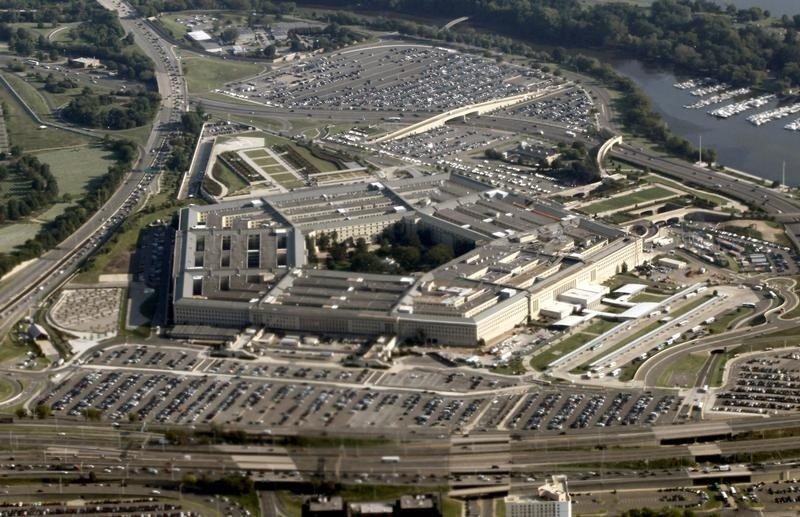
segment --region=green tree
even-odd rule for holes
[[[44,403],[40,403],[35,406],[34,411],[35,414],[38,419],[45,419],[52,415],[52,410],[50,406]]]

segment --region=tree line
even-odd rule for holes
[[[61,110],[61,116],[67,121],[84,126],[116,130],[133,128],[145,125],[151,120],[158,110],[161,98],[158,93],[142,90],[119,92],[115,95],[103,94],[97,94],[88,86],[83,89],[80,95],[73,97],[69,103]],[[119,98],[126,96],[130,98],[122,107],[113,105]]]
[[[6,164],[0,164],[0,180],[10,179],[19,187],[20,193],[14,193],[0,205],[0,224],[21,219],[48,207],[57,200],[59,191],[56,179],[53,175],[48,164],[40,162],[37,157],[30,155],[23,155]]]
[[[43,35],[24,27],[15,27],[8,21],[0,21],[0,41],[7,41],[10,49],[21,56],[32,56],[42,59],[56,60],[63,56],[91,56],[100,59],[108,69],[116,71],[120,77],[150,83],[154,81],[154,66],[150,59],[136,48],[131,34],[126,34],[115,13],[107,10],[92,2],[87,6],[69,12],[81,17],[63,19],[66,15],[59,16],[50,21],[78,21],[82,22],[72,30],[73,41],[51,41]],[[75,0],[82,5],[82,1]]]
[[[86,195],[75,204],[66,209],[63,213],[42,227],[34,238],[28,240],[11,252],[0,253],[0,276],[5,274],[18,264],[26,260],[39,257],[46,251],[53,248],[74,232],[93,214],[104,204],[120,184],[126,172],[138,155],[138,150],[136,144],[127,140],[114,140],[106,138],[103,142],[104,147],[111,152],[115,159],[115,163],[108,168],[106,174],[90,182]]]

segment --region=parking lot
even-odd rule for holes
[[[724,389],[716,394],[713,410],[727,412],[764,414],[797,410],[800,406],[800,353],[793,351],[782,351],[759,354],[742,358],[732,365],[728,381]]]
[[[254,361],[209,357],[205,349],[193,348],[122,345],[95,352],[41,401],[50,404],[55,414],[79,418],[90,407],[100,410],[105,419],[113,421],[141,420],[178,425],[215,423],[265,429],[291,429],[360,428],[397,429],[432,428],[447,432],[500,428],[544,432],[618,425],[649,425],[669,421],[679,402],[675,397],[655,392],[541,389],[537,384],[527,388],[516,379],[476,371],[412,367],[390,372],[363,368],[343,368],[334,364],[296,364],[268,359]]]
[[[361,110],[411,112],[438,112],[558,84],[561,80],[544,72],[493,61],[485,58],[452,50],[422,45],[399,44],[367,47],[312,58],[301,63],[283,67],[258,78],[227,86],[229,92],[269,105],[295,109],[324,108],[345,110],[357,108]]]
[[[501,115],[523,118],[529,118],[556,123],[572,130],[583,132],[589,127],[594,125],[593,116],[594,102],[585,90],[579,87],[574,87],[554,95],[529,103],[500,112]]]
[[[560,431],[566,429],[583,429],[593,427],[607,427],[617,425],[651,425],[659,423],[670,423],[674,417],[680,404],[680,399],[672,394],[659,394],[649,391],[638,394],[630,391],[585,393],[580,391],[562,391],[537,392],[528,394],[523,402],[517,406],[507,424],[510,429],[533,431],[545,430],[552,431]]]
[[[729,261],[734,261],[740,272],[766,272],[783,273],[796,271],[795,261],[791,257],[789,247],[784,245],[743,235],[710,225],[691,224],[684,227],[685,232],[677,232],[681,237],[685,245],[685,249],[708,262],[724,265]]]

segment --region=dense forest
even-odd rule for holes
[[[90,87],[85,87],[80,95],[73,98],[61,111],[61,115],[66,120],[84,126],[116,130],[133,128],[145,125],[152,119],[158,109],[160,101],[160,95],[156,92],[149,92],[141,90],[118,95],[95,94]],[[122,107],[113,106],[124,95],[130,98]]]

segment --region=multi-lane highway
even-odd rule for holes
[[[653,151],[622,144],[613,148],[608,155],[612,157],[626,161],[640,167],[662,172],[674,177],[687,184],[695,183],[706,189],[719,192],[752,204],[775,216],[780,220],[789,221],[800,217],[800,201],[794,199],[777,189],[758,186],[750,182],[743,181],[733,176],[693,165],[679,159],[666,157]]]
[[[154,62],[159,93],[162,97],[162,105],[155,119],[147,141],[132,171],[126,175],[123,183],[100,210],[89,218],[85,224],[58,246],[9,278],[0,289],[0,336],[8,331],[11,325],[32,310],[53,291],[62,285],[67,278],[110,236],[132,211],[138,208],[140,201],[156,180],[153,169],[165,160],[169,150],[166,143],[170,132],[175,130],[182,110],[186,107],[186,87],[179,68],[180,64],[168,46],[143,22],[134,18],[131,9],[117,0],[99,0],[104,7],[118,11],[124,28],[133,34],[137,43]]]

